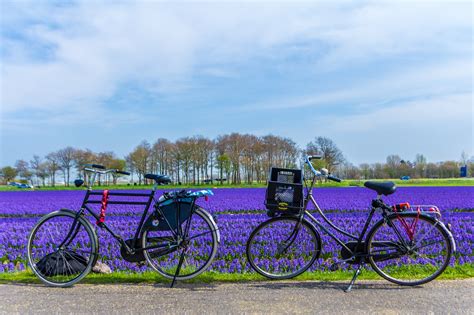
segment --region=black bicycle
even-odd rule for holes
[[[377,192],[377,198],[373,200],[370,212],[359,236],[355,236],[339,228],[324,215],[313,196],[313,188],[317,179],[324,178],[338,182],[342,181],[331,175],[324,168],[317,172],[310,160],[321,157],[315,156],[305,157],[305,163],[313,174],[311,185],[307,186],[301,170],[283,169],[273,168],[268,185],[266,204],[271,218],[257,226],[248,239],[246,253],[251,267],[260,274],[271,279],[287,279],[295,277],[307,270],[320,256],[322,249],[321,237],[314,224],[324,231],[341,246],[340,259],[329,268],[334,271],[343,263],[358,265],[353,277],[346,291],[350,291],[363,266],[368,263],[382,277],[397,284],[411,286],[423,284],[433,280],[445,270],[455,249],[455,243],[449,225],[442,224],[439,210],[436,206],[426,205],[409,206],[408,202],[391,206],[384,203],[381,196],[393,194],[397,188],[393,182],[365,182],[364,186]],[[318,221],[307,209],[309,202],[313,203],[316,210],[330,228]],[[376,211],[381,211],[382,218],[368,230],[369,226]],[[340,240],[329,228],[347,237],[349,241]],[[303,181],[306,188],[306,195],[303,196]]]
[[[35,225],[28,239],[27,252],[29,265],[36,276],[46,284],[59,287],[66,287],[75,284],[87,275],[95,265],[99,256],[99,244],[95,228],[87,218],[87,212],[95,218],[97,226],[109,232],[120,244],[122,257],[127,261],[141,264],[147,262],[155,270],[166,278],[173,279],[171,286],[178,280],[186,280],[197,276],[208,268],[216,254],[220,236],[218,228],[211,215],[195,203],[197,198],[213,195],[211,190],[203,190],[194,192],[181,190],[164,193],[159,199],[155,200],[155,192],[158,185],[170,182],[169,178],[162,175],[148,174],[144,177],[154,181],[155,185],[149,193],[129,192],[93,191],[92,186],[97,176],[115,172],[120,174],[129,175],[129,173],[117,170],[108,170],[103,166],[89,163],[85,168],[89,175],[88,186],[80,210],[62,209],[46,215]],[[143,205],[145,208],[133,238],[126,240],[112,230],[105,222],[107,206],[112,204],[121,205]],[[96,214],[91,208],[93,204],[100,205],[100,213]],[[75,186],[81,186],[85,181],[76,179]],[[125,197],[139,198],[141,201],[132,201]],[[153,202],[153,211],[147,215]],[[114,198],[123,199],[128,200],[109,200]]]

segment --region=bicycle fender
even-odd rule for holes
[[[220,233],[220,231],[212,215],[202,208],[200,207],[198,207],[197,210],[201,212],[210,220],[212,224],[214,229],[215,229],[217,236],[217,241],[220,245],[221,240]]]
[[[457,250],[455,240],[453,236],[451,231],[446,226],[443,222],[436,219],[440,225],[445,231],[448,235],[453,251],[454,254]]]

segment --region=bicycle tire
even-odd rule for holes
[[[57,246],[61,245],[70,229],[65,227],[71,227],[76,217],[76,212],[62,209],[43,216],[33,228],[28,238],[27,253],[28,263],[34,274],[44,283],[51,286],[60,287],[68,287],[73,285],[82,279],[90,272],[98,257],[98,240],[95,231],[90,222],[81,216],[77,221],[77,231],[72,239],[65,244],[66,248],[55,248]],[[37,264],[41,259],[49,254],[59,253],[61,250],[63,254],[67,251],[69,259],[77,260],[68,253],[73,253],[83,256],[87,264],[76,272],[65,273],[48,275],[49,272],[42,271],[38,268]],[[54,251],[43,255],[46,251],[50,251],[53,247]],[[86,245],[84,249],[78,247],[82,245]],[[66,262],[65,255],[61,254]],[[50,239],[49,243],[46,238]],[[57,219],[62,218],[62,220]]]
[[[370,265],[380,276],[389,281],[404,286],[413,286],[428,283],[444,272],[450,261],[453,250],[449,232],[441,222],[427,215],[412,212],[389,215],[386,220],[382,219],[375,224],[369,232],[366,239],[366,249]],[[416,223],[415,235],[411,239],[401,220],[409,224]],[[389,220],[400,232],[407,245],[406,247],[388,223]]]
[[[320,236],[318,232],[311,223],[306,220],[296,216],[279,216],[263,222],[253,230],[246,244],[246,253],[249,264],[259,274],[267,278],[280,280],[293,278],[305,272],[315,261],[319,257],[322,245]],[[291,235],[295,228],[301,222],[301,226],[296,235]],[[297,269],[290,272],[289,268],[293,266]],[[288,257],[282,256],[288,253]]]
[[[183,262],[179,275],[176,276],[176,280],[188,280],[197,276],[206,270],[210,265],[215,257],[220,239],[218,228],[211,216],[203,209],[198,206],[191,217],[190,234],[184,242],[182,246],[175,249],[155,249],[143,250],[145,258],[150,266],[157,272],[166,278],[173,279],[177,268],[181,252],[185,250]],[[141,244],[143,249],[150,246],[154,243],[147,242],[147,240],[159,239],[163,240],[167,239],[172,241],[173,237],[171,231],[153,230],[144,230],[142,236]],[[192,245],[198,245],[197,242],[201,245],[205,245],[206,249],[198,246],[192,247]],[[188,221],[186,220],[183,225]]]

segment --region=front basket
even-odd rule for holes
[[[295,214],[300,213],[303,208],[303,179],[301,170],[295,169],[272,168],[270,174],[266,192],[266,197],[265,204],[271,215],[272,214],[276,213]]]

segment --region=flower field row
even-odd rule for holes
[[[237,273],[250,271],[245,255],[245,244],[252,230],[261,222],[267,219],[266,214],[252,211],[264,209],[264,189],[216,189],[215,194],[208,203],[201,201],[202,206],[210,211],[217,220],[221,235],[221,241],[216,258],[212,265],[211,270],[222,272]],[[40,215],[61,208],[77,208],[80,204],[83,192],[79,191],[56,191],[52,192],[16,192],[0,193],[0,273],[25,269],[27,236]],[[452,211],[459,209],[474,209],[473,188],[469,187],[411,187],[409,188],[400,188],[395,195],[387,199],[394,201],[408,201],[412,203],[437,204],[443,213],[443,221],[451,224],[458,251],[451,264],[473,264],[473,247],[474,233],[473,229],[474,213],[469,211]],[[345,230],[357,235],[362,228],[368,211],[345,211],[367,209],[374,192],[360,188],[326,188],[315,191],[316,197],[324,210],[339,210],[328,213],[328,217]],[[148,268],[124,261],[120,256],[120,248],[116,241],[105,231],[98,230],[101,260],[107,264],[114,270],[125,270],[142,271]],[[107,217],[107,224],[126,238],[132,236],[138,223],[141,211],[139,207],[129,207],[116,210],[115,214]],[[323,251],[318,263],[312,268],[327,269],[339,254],[340,246],[323,234]],[[110,209],[109,214],[113,214],[115,209]]]
[[[221,235],[221,241],[217,256],[212,266],[212,270],[223,272],[237,272],[250,271],[245,256],[245,245],[251,230],[267,217],[262,214],[224,214],[217,217]],[[24,263],[26,259],[26,238],[38,218],[16,218],[0,218],[0,258],[5,263],[0,265],[0,271],[12,271],[16,269],[24,269]],[[472,243],[474,238],[473,231],[473,216],[468,213],[453,213],[446,222],[451,223],[455,237],[458,251],[456,255],[457,263],[461,264],[474,262]],[[100,256],[103,262],[107,263],[114,270],[130,270],[137,271],[144,270],[148,267],[139,267],[135,264],[121,260],[119,244],[106,232],[99,229],[98,233],[100,244]],[[328,216],[338,225],[354,234],[361,230],[366,215],[329,214]],[[131,237],[140,217],[123,216],[109,217],[107,222],[115,231],[119,231],[124,237]],[[323,247],[322,258],[313,268],[326,269],[333,262],[332,258],[337,257],[341,247],[324,234],[322,235]]]
[[[40,191],[18,192],[0,192],[0,215],[36,215],[45,214],[61,208],[78,209],[81,204],[85,191]],[[408,202],[412,204],[435,204],[442,210],[474,209],[474,187],[399,187],[396,193],[385,198],[387,203]],[[265,188],[243,188],[235,189],[225,188],[223,189],[214,189],[215,196],[211,197],[208,202],[200,201],[201,205],[211,213],[220,212],[236,212],[260,210],[264,210]],[[314,189],[314,195],[321,208],[327,210],[365,210],[370,206],[370,202],[375,196],[374,191],[361,187],[348,187],[344,188],[332,188]],[[110,215],[135,215],[140,214],[143,208],[134,206],[111,205],[108,211]],[[160,196],[163,191],[157,191],[156,196]],[[120,200],[118,196],[110,200]]]

